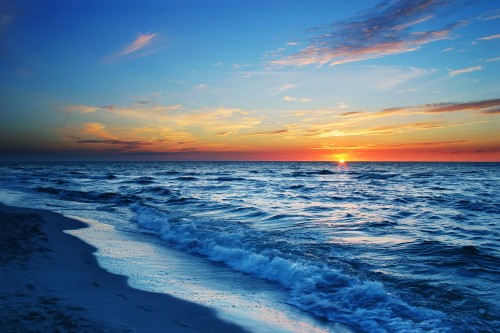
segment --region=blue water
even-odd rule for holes
[[[328,322],[342,324],[356,332],[499,332],[500,324],[500,163],[351,163],[344,167],[333,163],[211,162],[142,162],[138,163],[16,163],[0,164],[0,188],[25,195],[16,203],[67,212],[114,226],[117,230],[132,231],[139,237],[145,234],[161,246],[203,261],[220,262],[228,269],[241,272],[285,292],[285,302],[328,329]],[[140,270],[147,279],[148,265]]]

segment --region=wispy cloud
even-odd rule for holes
[[[92,113],[97,111],[98,109],[99,111],[99,107],[83,105],[68,105],[63,108],[64,112],[69,113]]]
[[[486,21],[498,19],[500,19],[500,15],[494,15],[487,17],[482,20]]]
[[[208,85],[203,83],[201,84],[199,84],[193,87],[194,90],[200,91],[208,89]]]
[[[500,109],[500,99],[491,99],[489,100],[475,101],[459,103],[445,103],[447,102],[427,104],[407,107],[398,107],[386,109],[373,113],[365,113],[365,116],[374,117],[380,117],[394,115],[409,114],[426,114],[439,113],[462,112],[478,112],[484,115],[490,115],[497,114]]]
[[[460,103],[443,103],[429,104],[421,106],[420,108],[424,109],[426,113],[441,113],[446,112],[469,111],[479,111],[483,113],[489,113],[493,109],[500,109],[500,99],[492,99],[488,100]]]
[[[371,9],[350,20],[339,22],[320,28],[324,33],[310,39],[309,45],[298,52],[288,56],[271,61],[271,65],[276,66],[296,65],[325,64],[335,65],[413,51],[425,44],[435,41],[449,38],[452,31],[462,23],[456,22],[431,30],[423,30],[417,31],[413,28],[419,24],[431,20],[436,14],[459,5],[464,1],[458,0],[425,0],[401,1],[385,1]]]
[[[450,70],[449,73],[450,76],[454,76],[464,74],[482,70],[484,68],[481,66],[473,66],[475,67],[471,67],[455,70]]]
[[[406,123],[391,125],[359,129],[345,128],[347,129],[339,129],[327,130],[319,133],[314,136],[322,138],[345,136],[360,136],[373,135],[377,136],[382,135],[391,135],[403,132],[417,130],[432,129],[447,127],[455,125],[450,125],[443,122],[431,121],[424,122],[418,122]]]
[[[286,83],[274,89],[273,90],[270,95],[270,96],[274,96],[284,92],[297,86],[294,84]]]
[[[346,112],[341,114],[340,116],[353,116],[364,115],[365,113],[366,112],[358,111],[353,111],[351,112]]]
[[[495,57],[493,58],[489,58],[484,61],[486,62],[493,62],[500,61],[500,57]]]
[[[496,9],[488,11],[482,15],[478,17],[478,19],[484,21],[488,21],[493,20],[500,19],[500,9]]]
[[[135,40],[123,48],[119,51],[108,56],[103,59],[103,63],[112,64],[120,60],[130,60],[150,54],[154,50],[150,49],[154,42],[158,37],[158,33],[152,33],[148,34],[139,34]]]
[[[206,108],[198,110],[186,109],[179,104],[163,106],[146,103],[126,107],[111,105],[104,105],[99,107],[80,105],[77,108],[71,105],[69,109],[86,110],[98,110],[93,117],[103,122],[88,122],[76,127],[70,125],[60,131],[67,136],[75,133],[79,134],[79,140],[108,140],[139,141],[161,140],[167,137],[178,142],[188,142],[198,138],[212,138],[226,136],[244,130],[250,130],[260,124],[265,117],[252,117],[248,111],[234,108]],[[104,123],[111,124],[119,122],[130,124],[117,127],[107,127]],[[110,141],[106,144],[113,144]]]
[[[486,41],[492,40],[500,38],[500,34],[496,34],[494,35],[486,36],[484,37],[478,38],[475,40]]]
[[[299,102],[304,103],[312,101],[312,99],[310,98],[305,97],[299,98],[297,98],[287,95],[283,97],[283,100],[289,102]]]
[[[93,123],[84,123],[83,126],[83,133],[86,135],[101,139],[113,140],[117,139],[116,136],[107,131],[106,127],[107,126],[101,123],[91,122]]]
[[[385,117],[395,115],[403,115],[440,113],[461,112],[467,111],[470,112],[478,112],[485,115],[497,114],[500,109],[500,98],[498,99],[494,99],[456,103],[443,102],[403,107],[396,107],[384,109],[376,112],[364,112],[360,111],[356,112],[349,112],[341,114],[340,116],[346,116],[362,118],[374,118]]]
[[[87,140],[78,140],[77,143],[84,144],[101,144],[118,145],[125,146],[130,148],[134,147],[152,145],[152,143],[151,142],[141,141],[134,141],[114,140],[96,140],[91,139]]]
[[[245,135],[246,136],[262,136],[276,135],[283,134],[289,132],[289,130],[287,129],[278,129],[280,130],[264,131],[260,132],[256,132]]]

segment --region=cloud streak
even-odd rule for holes
[[[305,97],[299,98],[297,98],[287,95],[283,97],[283,100],[289,102],[299,102],[304,103],[312,101],[312,99],[310,98]]]
[[[500,34],[496,34],[494,35],[487,36],[485,37],[477,38],[477,40],[486,41],[492,40],[500,38]]]
[[[278,130],[268,131],[256,132],[245,135],[245,136],[249,137],[250,136],[262,136],[277,135],[284,134],[290,131],[287,129],[280,129]]]
[[[465,112],[478,112],[484,115],[494,115],[499,114],[500,108],[500,98],[498,99],[494,99],[457,103],[444,102],[404,107],[396,107],[384,109],[376,112],[366,112],[360,111],[348,112],[340,114],[341,117],[349,117],[366,119],[367,118],[377,118],[395,115],[429,114],[438,113]]]
[[[270,95],[270,96],[274,96],[284,92],[288,90],[296,87],[296,85],[294,84],[286,83],[274,89],[273,90]]]
[[[123,48],[119,51],[108,56],[103,59],[103,62],[107,64],[112,64],[120,60],[130,60],[150,54],[152,52],[151,47],[156,39],[157,41],[158,33],[151,33],[149,34],[139,34],[135,40]]]
[[[100,144],[120,145],[130,147],[145,146],[153,144],[151,142],[139,141],[133,141],[113,140],[96,140],[90,139],[88,140],[78,140],[77,143],[84,144],[97,144],[102,143]]]
[[[347,21],[336,22],[320,29],[325,30],[323,34],[311,38],[308,46],[298,52],[280,59],[271,61],[271,65],[277,67],[291,65],[309,65],[314,64],[321,65],[329,63],[331,66],[351,62],[409,52],[416,50],[423,45],[435,41],[449,38],[452,31],[462,23],[453,23],[436,29],[415,31],[414,27],[419,24],[431,20],[436,14],[460,4],[461,0],[427,0],[401,1],[385,1],[364,13]]]
[[[454,76],[464,74],[482,70],[484,68],[481,66],[473,66],[475,67],[471,67],[455,70],[450,70],[449,73],[450,76]]]
[[[89,113],[93,113],[100,109],[97,107],[84,105],[80,105],[76,104],[74,105],[69,105],[63,108],[64,112],[69,113],[82,113],[84,114]]]

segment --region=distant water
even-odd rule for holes
[[[315,320],[342,323],[357,332],[500,332],[500,163],[352,163],[345,167],[332,163],[210,162],[150,162],[146,163],[0,163],[0,188],[22,194],[12,203],[37,206],[97,220],[121,230],[151,235],[164,247],[187,253],[197,260],[220,262],[231,269],[248,274],[286,291],[286,302]],[[147,265],[140,274],[148,275]]]

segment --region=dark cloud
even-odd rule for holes
[[[487,115],[500,115],[500,107],[496,108],[490,109],[485,110],[482,110],[481,113]]]
[[[463,103],[445,103],[429,104],[422,106],[426,111],[428,113],[441,113],[446,112],[469,111],[481,111],[482,113],[489,114],[498,113],[498,109],[500,108],[500,99],[491,99],[489,100],[475,101]]]
[[[342,116],[347,116],[360,115],[365,113],[361,111],[354,111],[352,112],[346,112],[339,115]]]
[[[279,129],[281,130],[267,131],[251,133],[245,136],[250,136],[267,135],[274,135],[286,133],[290,130],[287,129]]]
[[[116,145],[120,145],[132,148],[132,147],[145,146],[150,145],[153,143],[142,141],[132,141],[112,140],[80,140],[76,142],[82,144],[103,144]]]
[[[99,106],[103,109],[109,110],[110,111],[114,111],[116,108],[116,106],[112,105],[102,105],[104,106]]]

